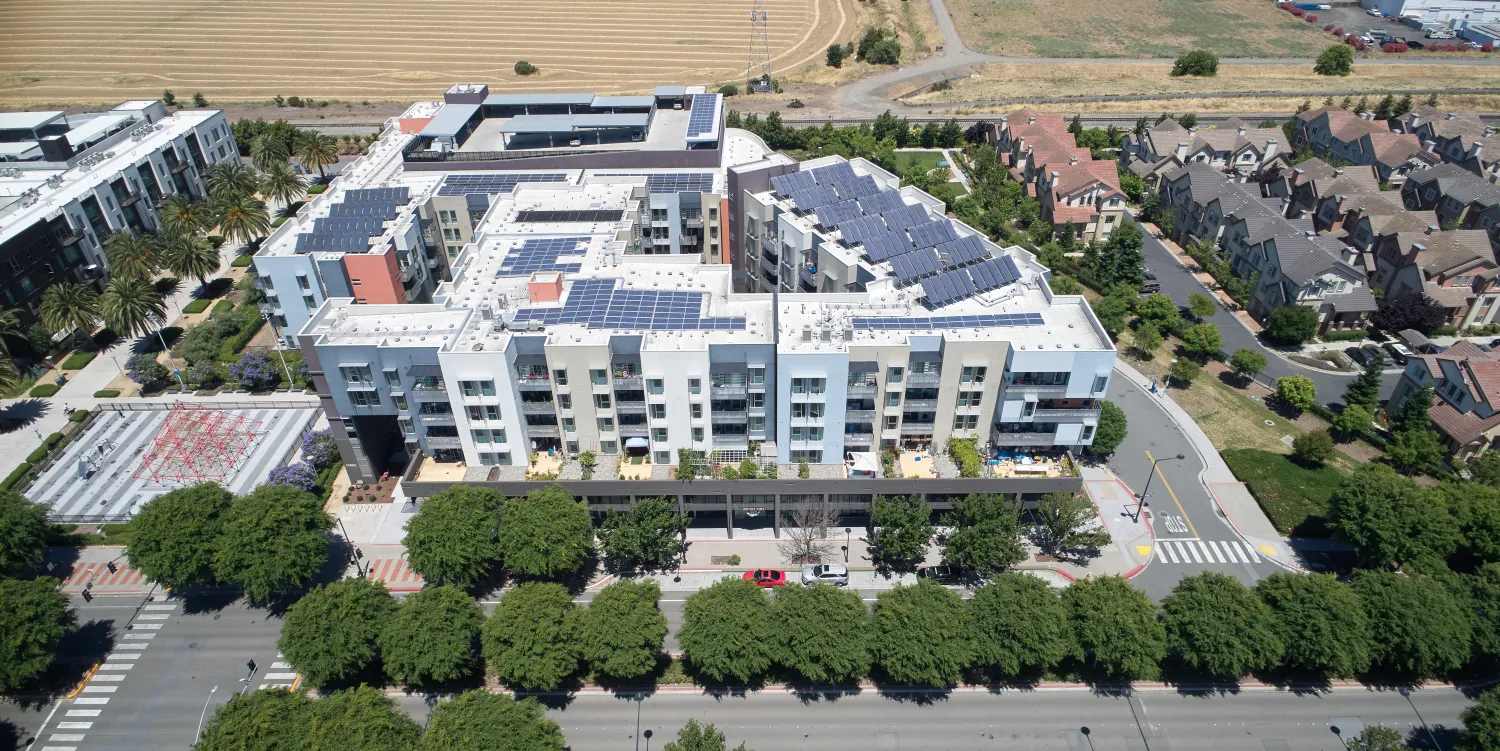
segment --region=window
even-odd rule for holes
[[[569,433],[576,432],[576,428],[575,419],[572,417],[564,417],[561,421],[563,431]]]
[[[960,380],[961,383],[984,383],[987,371],[987,367],[983,366],[966,366],[962,368]]]
[[[703,415],[703,405],[700,403],[694,403],[690,405],[690,410],[692,419],[701,419]]]
[[[978,423],[978,415],[959,415],[955,417],[954,426],[954,430],[972,430],[976,428]]]
[[[662,395],[664,392],[664,385],[662,379],[648,379],[646,380],[648,394],[655,395]]]
[[[806,379],[800,378],[793,378],[791,381],[791,392],[794,394],[801,394],[806,393]]]
[[[559,408],[567,410],[568,409],[572,409],[571,396],[570,394],[560,393],[557,396],[557,401]]]
[[[826,390],[826,379],[822,378],[808,378],[807,381],[808,394],[823,394]]]
[[[602,440],[600,443],[601,453],[608,455],[612,455],[618,453],[618,445],[616,441],[610,440]]]
[[[696,395],[701,393],[701,379],[697,378],[690,378],[688,381],[690,394]]]
[[[374,385],[373,377],[369,366],[341,366],[339,369],[341,376],[346,383],[350,385]]]
[[[790,429],[791,441],[803,441],[807,440],[806,435],[806,427],[795,426]]]
[[[472,431],[473,439],[476,444],[486,444],[490,442],[490,431],[486,429],[478,429]]]
[[[1101,376],[1096,376],[1094,380],[1092,393],[1102,393],[1106,390],[1108,381],[1108,376],[1100,375]]]
[[[652,440],[655,442],[667,442],[669,433],[667,428],[664,427],[652,428]]]
[[[704,429],[700,427],[694,427],[692,430],[692,440],[695,442],[702,442],[704,439]]]
[[[765,369],[762,367],[753,367],[749,369],[749,383],[752,385],[764,385],[765,381]]]
[[[899,416],[895,415],[889,415],[885,417],[884,424],[884,429],[893,430],[898,427]]]
[[[402,395],[393,395],[396,408],[400,411],[408,411],[408,406],[406,398]]]
[[[439,210],[439,221],[447,223],[451,223],[456,221],[456,212],[445,210]]]
[[[590,369],[590,377],[592,385],[607,385],[607,371],[604,369]]]
[[[488,380],[486,381],[460,381],[461,390],[464,396],[496,396],[496,391],[493,381]]]
[[[904,376],[904,367],[892,367],[888,368],[888,383],[895,384],[902,383]]]
[[[488,405],[484,407],[486,419],[488,420],[497,421],[501,419],[500,408],[496,405]]]
[[[807,411],[808,404],[804,403],[793,403],[791,406],[791,417],[795,419],[805,418],[808,416]]]
[[[612,417],[596,417],[597,427],[600,432],[614,432],[614,421]]]
[[[350,391],[349,394],[352,404],[357,407],[374,406],[379,406],[380,402],[379,392],[375,391]]]
[[[467,413],[470,420],[481,421],[485,419],[483,407],[479,406],[469,406],[467,409]]]
[[[414,424],[410,418],[399,418],[398,422],[400,423],[404,433],[415,435],[415,429]]]
[[[307,275],[298,273],[297,278],[300,289],[305,290],[309,290],[311,289],[309,280]]]
[[[660,404],[658,403],[649,405],[650,411],[650,415],[652,419],[665,419],[665,404]]]
[[[762,416],[752,416],[748,418],[748,430],[753,433],[764,432],[765,428],[765,418]]]
[[[979,407],[983,397],[983,391],[958,391],[957,407]]]
[[[762,392],[751,392],[748,396],[748,403],[750,408],[763,409],[765,405],[765,394]]]
[[[604,393],[602,394],[595,394],[593,395],[595,407],[598,409],[607,409],[611,408],[611,398],[609,394]]]
[[[568,385],[568,377],[566,369],[557,369],[553,371],[555,384],[563,387],[564,386]]]
[[[807,440],[812,441],[823,441],[824,427],[807,427]]]
[[[1025,418],[1033,417],[1037,403],[1033,401],[1027,401],[1023,403],[1022,412],[1022,417],[1027,417]]]
[[[1089,425],[1084,425],[1080,434],[1080,440],[1087,441],[1091,440],[1093,437],[1095,426]]]
[[[886,396],[886,407],[896,407],[901,405],[901,392],[897,391],[889,391]]]

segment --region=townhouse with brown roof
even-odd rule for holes
[[[1139,136],[1128,132],[1124,137],[1120,154],[1121,164],[1142,178],[1148,189],[1156,190],[1163,174],[1171,168],[1192,162],[1205,163],[1224,173],[1244,179],[1258,181],[1263,172],[1290,165],[1291,150],[1281,129],[1254,127],[1237,118],[1229,118],[1215,128],[1186,128],[1170,117]]]
[[[1236,213],[1245,217],[1247,210],[1253,210],[1257,215],[1278,216],[1282,214],[1282,200],[1260,196],[1259,185],[1237,182],[1205,163],[1192,162],[1175,168],[1164,175],[1161,190],[1164,204],[1171,205],[1173,212],[1172,239],[1182,245],[1205,239],[1217,242],[1225,226],[1225,216]]]
[[[1392,128],[1400,132],[1414,134],[1428,151],[1436,154],[1446,163],[1455,164],[1487,180],[1493,180],[1500,176],[1500,135],[1496,135],[1493,128],[1484,124],[1477,112],[1467,111],[1443,112],[1434,107],[1424,106],[1402,117]]]
[[[1394,410],[1411,392],[1431,386],[1437,396],[1429,413],[1435,428],[1442,437],[1450,455],[1457,461],[1472,461],[1494,446],[1500,435],[1500,351],[1487,352],[1472,342],[1461,340],[1442,353],[1410,357],[1387,407]]]
[[[1120,187],[1116,162],[1093,159],[1090,150],[1078,146],[1062,115],[1047,115],[1024,109],[999,118],[994,134],[998,157],[1009,169],[1011,177],[1025,185],[1028,194],[1038,197],[1042,219],[1052,222],[1055,234],[1072,225],[1075,240],[1088,243],[1103,242],[1124,219],[1127,199]]]
[[[1480,229],[1487,233],[1492,245],[1500,249],[1500,186],[1488,182],[1457,164],[1442,164],[1414,175],[1403,187],[1401,194],[1407,209],[1434,211],[1440,226],[1454,225],[1466,229]]]
[[[1448,316],[1447,324],[1461,328],[1492,323],[1500,306],[1496,304],[1500,291],[1496,284],[1496,276],[1500,274],[1500,265],[1485,233],[1477,230],[1440,231],[1433,225],[1424,230],[1387,232],[1378,237],[1372,254],[1376,262],[1371,282],[1383,288],[1387,299],[1394,300],[1417,294],[1424,295],[1444,308]]]
[[[1420,140],[1414,134],[1393,132],[1385,121],[1375,120],[1372,113],[1355,114],[1335,107],[1324,107],[1297,114],[1297,127],[1293,140],[1294,149],[1306,147],[1320,155],[1328,156],[1357,165],[1375,166],[1379,182],[1398,185],[1413,171],[1424,169],[1439,162],[1437,157],[1423,150]]]
[[[1241,278],[1257,278],[1247,312],[1263,324],[1277,308],[1295,304],[1312,308],[1320,314],[1319,331],[1363,329],[1378,304],[1369,287],[1365,272],[1345,258],[1344,247],[1337,239],[1315,233],[1308,218],[1290,219],[1277,215],[1265,215],[1250,205],[1228,216],[1221,244],[1229,252],[1232,271]]]

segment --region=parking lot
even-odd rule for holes
[[[1330,10],[1309,11],[1318,17],[1317,27],[1332,23],[1344,29],[1346,34],[1362,35],[1373,29],[1382,30],[1396,37],[1403,37],[1409,42],[1414,41],[1425,42],[1425,32],[1400,23],[1394,19],[1370,16],[1363,7],[1357,5],[1337,6]],[[1462,40],[1455,39],[1446,41],[1458,42]]]

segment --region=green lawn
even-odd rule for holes
[[[66,370],[81,370],[91,362],[96,356],[98,352],[88,351],[80,351],[72,354],[62,362],[61,369]]]
[[[950,182],[937,185],[930,191],[931,195],[949,204],[951,210],[951,204],[958,198],[967,194],[960,183],[954,183]]]
[[[1329,537],[1324,523],[1329,497],[1345,477],[1334,467],[1327,465],[1315,470],[1296,463],[1287,455],[1256,449],[1223,450],[1221,454],[1237,478],[1246,483],[1252,493],[1277,529],[1284,534],[1308,537]]]
[[[898,172],[904,172],[913,166],[917,166],[929,171],[939,166],[938,162],[944,158],[941,151],[899,151],[894,153]]]

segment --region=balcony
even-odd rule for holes
[[[171,166],[170,171],[174,174],[180,174],[186,171],[189,167],[190,163],[186,161],[178,161],[177,163]]]
[[[401,268],[399,277],[402,282],[408,282],[413,280],[418,274],[420,268],[417,264],[409,263]]]
[[[847,385],[846,392],[848,396],[873,396],[877,394],[878,390],[878,385],[875,379],[862,379],[858,380],[850,380]]]
[[[934,435],[934,423],[908,423],[901,426],[900,431],[900,435],[905,436],[930,436]]]
[[[1050,446],[1054,444],[1055,433],[994,433],[993,443],[997,446]]]
[[[69,227],[66,231],[58,232],[53,234],[52,238],[59,247],[65,247],[78,242],[83,239],[84,235],[83,231]]]
[[[456,425],[455,416],[451,413],[419,413],[418,418],[421,423],[425,425]]]
[[[1034,420],[1041,422],[1070,421],[1085,419],[1092,417],[1097,418],[1101,411],[1098,407],[1091,409],[1036,409],[1034,413]]]
[[[701,215],[684,215],[682,218],[683,226],[690,228],[703,228],[703,219]]]
[[[936,386],[940,384],[941,380],[941,373],[911,372],[907,374],[906,381],[908,384],[918,386]]]
[[[460,438],[455,436],[429,436],[426,436],[426,442],[429,447],[435,449],[458,449],[462,447],[462,443]]]
[[[843,440],[846,445],[868,445],[872,444],[874,439],[873,433],[867,432],[861,433],[844,433]]]
[[[531,437],[550,437],[557,438],[561,437],[560,425],[555,424],[526,424],[525,428],[527,435]]]
[[[905,409],[913,411],[933,411],[937,409],[937,399],[907,399],[904,404]]]
[[[551,401],[521,401],[521,414],[555,414],[555,403]]]
[[[846,422],[857,423],[867,423],[876,421],[877,412],[874,410],[846,410],[845,416]]]
[[[449,396],[446,390],[441,388],[435,389],[414,387],[408,394],[412,400],[426,402],[449,402]]]
[[[747,412],[743,410],[738,411],[714,411],[711,415],[711,422],[715,424],[743,424],[747,422]]]
[[[543,376],[528,376],[516,375],[515,384],[519,391],[551,391],[551,382],[549,377]]]
[[[712,435],[712,446],[715,449],[726,450],[747,450],[749,447],[749,439],[747,435]]]
[[[140,193],[128,193],[118,201],[119,204],[122,209],[139,203],[144,196]]]
[[[619,435],[623,437],[648,437],[650,428],[645,424],[633,424],[631,425],[621,424],[617,426]]]
[[[638,373],[622,373],[617,371],[614,375],[613,381],[614,386],[621,389],[632,390],[639,390],[643,389],[643,376]]]
[[[1035,394],[1039,396],[1062,396],[1066,394],[1067,384],[1033,384],[1007,383],[1004,388],[1007,394]]]
[[[736,398],[743,399],[748,396],[748,389],[745,383],[712,383],[710,389],[710,393],[713,398]]]
[[[644,415],[646,412],[646,402],[627,402],[616,399],[615,406],[615,412],[621,415],[630,414],[639,414]]]

